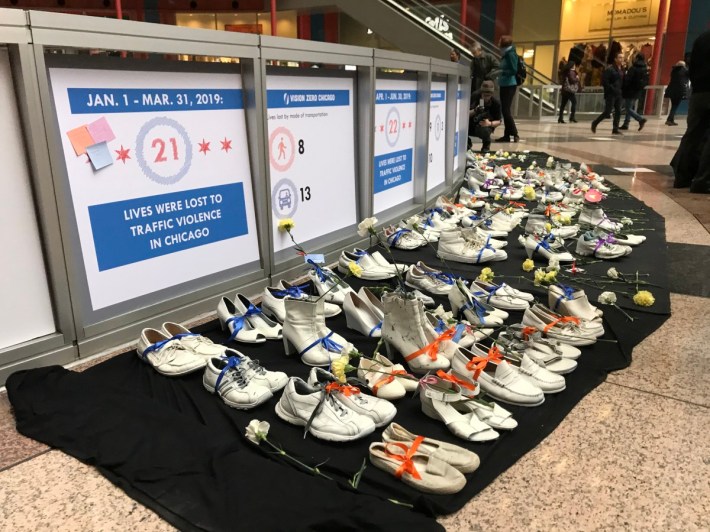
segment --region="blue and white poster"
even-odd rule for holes
[[[378,79],[376,83],[374,158],[373,186],[374,190],[374,212],[379,213],[389,208],[412,200],[414,196],[413,174],[416,121],[417,80],[400,80]]]
[[[357,222],[356,197],[353,90],[353,78],[269,75],[267,79],[268,145],[270,167],[274,252],[292,247],[293,243],[287,234],[278,230],[279,221],[288,217],[295,222],[294,233],[301,243],[353,225]]]
[[[50,68],[50,78],[92,307],[96,310],[224,270],[259,260],[241,76],[237,74],[182,73]]]
[[[446,151],[445,130],[446,104],[446,82],[432,81],[430,104],[428,146],[429,146],[427,179],[427,189],[431,190],[445,182]]]

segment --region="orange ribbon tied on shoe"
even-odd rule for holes
[[[548,204],[545,210],[545,216],[549,217],[555,214],[559,214],[559,211],[553,208],[552,205]]]
[[[514,201],[509,201],[508,205],[514,207],[525,208],[527,204],[523,203]]]
[[[395,476],[400,479],[404,473],[407,473],[417,480],[421,480],[421,476],[416,469],[411,458],[416,452],[419,446],[424,439],[424,436],[417,436],[414,440],[413,444],[409,447],[402,443],[387,443],[385,446],[385,451],[386,455],[398,461],[403,462],[401,466],[395,471]],[[398,447],[404,451],[405,455],[390,452],[388,449],[389,445]]]
[[[581,324],[579,318],[572,316],[567,316],[559,318],[554,320],[548,324],[544,327],[543,332],[546,333],[552,328],[559,323],[573,323],[577,325]]]
[[[524,327],[521,332],[521,334],[524,340],[528,340],[531,336],[538,332],[538,329],[534,327]]]
[[[336,382],[332,382],[325,386],[325,391],[329,393],[336,392],[340,392],[347,397],[353,395],[360,393],[360,389],[354,386],[350,385],[342,385]]]
[[[390,383],[394,381],[396,375],[410,375],[406,371],[402,370],[393,370],[388,376],[381,379],[373,385],[372,390],[374,395],[377,396],[377,392],[380,387]]]
[[[460,386],[468,389],[472,391],[476,390],[476,386],[465,380],[457,378],[457,377],[449,373],[447,373],[442,370],[438,370],[437,375],[440,379],[448,381],[456,384]]]
[[[439,344],[445,341],[452,340],[455,335],[455,327],[451,327],[443,333],[431,343],[411,354],[405,357],[406,362],[424,354],[428,355],[432,361],[437,361],[437,354],[439,350]]]
[[[478,380],[479,375],[485,368],[489,362],[499,362],[503,359],[503,355],[496,346],[492,346],[489,350],[486,357],[474,357],[466,364],[466,368],[474,373],[473,378],[474,380]]]

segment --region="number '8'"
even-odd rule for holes
[[[301,139],[298,142],[298,153],[300,154],[304,154],[305,150],[304,141],[305,140]]]

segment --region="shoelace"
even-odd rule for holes
[[[249,369],[253,370],[256,374],[261,375],[266,375],[267,371],[264,367],[261,366],[258,359],[249,359],[247,365]]]
[[[402,236],[412,232],[410,229],[400,229],[398,230],[387,237],[391,245],[392,246],[396,247],[397,244],[402,237]]]
[[[243,388],[247,386],[248,380],[241,365],[242,361],[241,357],[231,356],[226,359],[227,363],[220,372],[215,384],[214,392],[217,393],[221,387],[222,384],[227,384],[231,382],[235,382],[239,388]]]
[[[438,271],[434,272],[424,271],[426,270],[421,270],[424,274],[432,278],[438,284],[443,283],[447,285],[453,285],[455,281],[455,277],[451,274],[443,272]]]
[[[348,412],[335,398],[332,393],[328,390],[328,386],[331,384],[339,384],[337,383],[331,383],[327,386],[318,385],[321,389],[321,393],[318,403],[311,414],[304,428],[304,434],[303,438],[305,439],[312,424],[314,419],[318,416],[326,402],[331,406],[339,417],[345,417]]]
[[[612,245],[616,243],[616,240],[613,235],[608,235],[605,237],[599,237],[596,244],[594,251],[598,251],[602,246],[611,248],[611,244]]]
[[[257,315],[262,313],[261,309],[260,309],[252,304],[250,304],[245,314],[240,316],[233,316],[229,318],[225,322],[227,326],[232,326],[232,333],[229,338],[229,342],[230,341],[234,340],[244,327],[247,319],[251,316]]]
[[[149,353],[153,353],[158,364],[171,361],[174,357],[176,351],[186,351],[186,349],[177,341],[171,338],[157,342],[148,346],[142,353],[142,358],[146,360]]]

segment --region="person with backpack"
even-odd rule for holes
[[[576,106],[576,94],[582,90],[581,82],[576,69],[576,62],[570,61],[562,71],[560,79],[562,87],[561,90],[561,102],[558,123],[564,123],[564,114],[568,102],[571,102],[571,108],[569,121],[574,123],[578,122],[575,118]]]
[[[592,122],[591,129],[595,134],[599,124],[605,119],[611,118],[613,109],[613,125],[612,134],[619,135],[623,135],[619,129],[622,95],[622,90],[624,77],[623,60],[623,54],[619,52],[614,57],[614,62],[607,67],[602,76],[602,84],[604,89],[605,107],[603,112]]]
[[[505,35],[501,37],[499,45],[501,49],[500,73],[499,78],[500,95],[502,110],[504,121],[504,135],[496,140],[498,142],[510,142],[511,135],[515,142],[519,142],[519,137],[517,128],[511,110],[513,101],[518,85],[524,82],[525,75],[521,76],[520,67],[524,70],[525,66],[521,59],[517,54],[511,36]]]
[[[682,100],[687,99],[688,95],[688,70],[684,61],[678,61],[671,69],[670,81],[664,93],[664,97],[670,99],[671,107],[665,124],[668,126],[675,126],[679,125],[675,121],[675,114]]]
[[[623,125],[619,129],[628,131],[631,118],[633,118],[639,123],[638,132],[643,129],[647,121],[634,108],[649,81],[649,72],[645,56],[640,53],[637,54],[631,67],[629,67],[625,75],[622,90],[622,94],[626,111]]]

